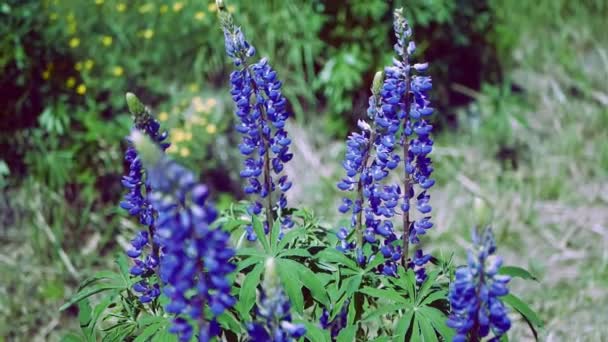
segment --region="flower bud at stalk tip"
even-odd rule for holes
[[[137,97],[136,95],[130,92],[127,92],[125,96],[130,113],[136,117],[142,115],[145,111],[145,107],[142,103]]]

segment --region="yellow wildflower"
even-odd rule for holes
[[[199,11],[195,13],[195,19],[200,21],[204,19],[206,14],[202,11]]]
[[[44,80],[48,80],[49,79],[51,75],[51,71],[47,69],[48,70],[43,71],[42,73],[42,77]]]
[[[177,2],[173,4],[173,11],[178,12],[182,9],[184,5],[183,4],[182,2]]]
[[[94,65],[94,61],[91,59],[87,59],[84,63],[84,67],[86,70],[90,70],[92,69]]]
[[[102,5],[104,2],[104,0],[95,0],[95,3],[98,5]]]
[[[164,112],[159,113],[159,119],[160,121],[164,121],[168,120],[169,117],[168,113],[163,111]]]
[[[206,129],[207,133],[212,134],[216,133],[217,129],[216,125],[212,123],[208,124],[210,125],[207,125]]]
[[[147,29],[143,31],[142,30],[141,35],[146,39],[151,39],[154,35],[154,31],[151,29]]]
[[[113,40],[112,36],[106,35],[102,37],[102,44],[105,46],[110,46],[112,44]]]
[[[214,98],[208,98],[206,102],[207,106],[212,107],[213,107],[217,104],[217,100]]]
[[[192,133],[190,132],[185,132],[184,137],[184,139],[188,141],[191,140],[192,140]]]
[[[72,88],[74,87],[76,83],[76,79],[73,77],[69,77],[66,81],[66,85],[68,88]]]
[[[213,12],[217,11],[217,6],[215,2],[213,2],[208,5],[208,7],[209,11]]]
[[[77,71],[81,71],[83,67],[83,63],[81,62],[77,62],[74,67],[75,70]]]
[[[119,3],[116,7],[117,11],[122,12],[124,12],[126,9],[126,4],[122,3]]]
[[[172,137],[171,141],[176,142],[180,142],[185,140],[185,133],[183,129],[181,129],[177,128],[179,129],[174,129],[172,132]]]
[[[190,154],[190,150],[186,147],[184,147],[180,149],[180,155],[183,157],[188,157]]]
[[[80,42],[79,38],[74,37],[72,38],[71,38],[69,42],[69,46],[72,48],[75,48],[79,46]]]
[[[83,95],[85,94],[87,89],[85,85],[84,84],[80,84],[76,89],[76,91],[79,95]]]
[[[124,69],[120,66],[114,66],[112,70],[112,74],[117,77],[119,77],[124,74]]]
[[[197,83],[191,83],[189,86],[189,90],[192,92],[197,92],[199,91],[199,87]]]
[[[166,152],[172,154],[176,152],[177,152],[177,145],[175,143],[171,143],[169,147],[166,150]]]
[[[227,9],[229,13],[234,13],[236,9],[237,8],[233,5],[229,5],[228,4]]]
[[[168,11],[168,5],[162,5],[159,10],[160,13],[162,14]]]

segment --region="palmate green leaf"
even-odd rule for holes
[[[293,268],[290,264],[285,262],[288,259],[279,259],[276,261],[276,265],[279,277],[287,295],[289,298],[296,312],[303,313],[304,307],[303,297],[301,289],[302,288],[302,284],[299,279],[299,273],[297,268]]]
[[[278,255],[281,257],[285,257],[292,256],[309,258],[312,257],[310,253],[307,250],[298,248],[291,248],[283,251]]]
[[[381,254],[377,254],[371,262],[370,261],[368,265],[366,265],[365,272],[370,272],[385,261],[385,257]]]
[[[168,322],[166,319],[162,319],[162,320],[154,322],[148,325],[144,325],[143,328],[144,327],[141,333],[135,338],[133,342],[146,342],[150,340],[152,336],[153,336],[158,333],[161,329],[166,329],[168,326]]]
[[[281,231],[281,223],[279,219],[277,219],[272,226],[271,229],[269,236],[270,240],[270,247],[273,254],[275,254],[278,252],[279,236],[279,235]]]
[[[543,324],[542,320],[538,317],[537,313],[531,309],[528,305],[515,295],[511,294],[508,294],[499,298],[503,301],[503,302],[519,312],[526,321],[530,328],[536,339],[538,339],[538,334],[535,328],[542,328]]]
[[[317,259],[322,262],[332,262],[337,264],[341,267],[346,267],[350,268],[354,270],[358,270],[359,268],[354,260],[349,258],[339,251],[332,247],[329,247],[320,252],[316,255]]]
[[[312,271],[303,265],[299,263],[292,260],[286,259],[278,259],[278,262],[285,264],[285,267],[290,268],[297,271],[297,278],[305,287],[309,289],[313,297],[324,305],[329,307],[329,298],[326,290],[322,283]]]
[[[351,325],[342,329],[338,335],[336,341],[339,342],[349,342],[356,341],[355,336],[357,328],[357,326],[355,325]]]
[[[256,289],[260,282],[260,278],[261,274],[264,269],[263,263],[259,263],[250,273],[248,273],[245,277],[239,292],[239,299],[236,305],[237,310],[238,310],[243,318],[249,320],[250,316],[249,313],[255,302],[256,298]]]
[[[429,305],[438,300],[445,299],[447,298],[447,291],[445,290],[438,290],[436,291],[431,293],[427,296],[425,297],[419,296],[417,305],[420,306]]]
[[[430,322],[426,316],[416,313],[416,322],[423,338],[423,342],[438,342],[437,334],[436,333]]]
[[[312,322],[301,322],[306,328],[306,332],[305,336],[311,341],[318,342],[331,342],[330,332],[321,328],[320,328],[318,324],[310,323]]]
[[[250,256],[250,257],[240,260],[237,264],[236,272],[240,272],[244,269],[255,264],[262,263],[263,263],[266,258],[266,256]]]
[[[225,328],[226,328],[231,331],[237,333],[237,334],[242,333],[242,328],[241,324],[238,320],[233,314],[232,312],[228,311],[224,311],[217,319],[219,324]]]
[[[512,277],[517,277],[528,280],[533,280],[539,282],[538,278],[525,269],[520,267],[514,266],[502,266],[498,271],[498,273],[502,275],[506,275]]]
[[[447,318],[444,313],[437,309],[432,307],[422,307],[418,309],[417,313],[426,317],[430,322],[433,327],[446,341],[450,341],[454,335],[454,331],[447,326],[446,322]]]
[[[270,253],[270,246],[267,239],[266,235],[264,231],[263,224],[259,219],[257,216],[252,216],[252,223],[253,229],[257,237],[257,240],[260,241],[266,253]]]
[[[107,291],[112,290],[117,290],[124,289],[126,285],[122,284],[106,283],[99,284],[93,285],[82,290],[77,293],[73,296],[65,303],[58,310],[62,311],[74,304],[93,295]]]
[[[95,331],[91,328],[92,316],[92,309],[88,300],[84,299],[78,303],[79,312],[78,313],[78,317],[81,329],[83,332],[84,336],[87,341],[95,341]]]
[[[245,256],[262,257],[266,257],[267,255],[266,253],[255,248],[247,247],[241,247],[236,251],[236,255],[239,256]]]
[[[304,228],[300,227],[296,227],[291,229],[285,234],[284,234],[283,238],[279,241],[277,250],[279,251],[284,250],[286,246],[294,241],[298,238],[305,236],[306,232]]]
[[[114,301],[116,296],[116,292],[102,299],[95,307],[92,312],[91,318],[91,322],[89,324],[89,328],[93,333],[93,334],[102,314]],[[95,340],[95,338],[92,339]]]
[[[410,303],[408,300],[392,289],[380,289],[368,287],[364,287],[366,288],[359,289],[359,292],[376,298],[383,299],[387,299],[405,305],[409,305]]]
[[[365,316],[362,319],[362,321],[374,321],[378,319],[380,317],[392,312],[394,312],[404,308],[405,307],[401,304],[394,304],[390,305],[382,305],[374,309],[368,310],[365,312]]]
[[[396,327],[394,331],[397,337],[396,340],[403,341],[404,341],[408,330],[409,330],[411,325],[414,313],[414,311],[412,310],[407,310],[405,314],[397,321]]]

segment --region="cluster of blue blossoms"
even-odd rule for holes
[[[139,152],[142,163],[147,170],[148,180],[152,190],[149,198],[152,205],[157,211],[156,230],[155,236],[162,254],[159,264],[159,277],[162,283],[162,292],[170,299],[165,308],[167,313],[175,315],[170,331],[177,334],[181,341],[190,341],[194,331],[189,319],[199,324],[198,341],[207,341],[221,332],[216,318],[236,303],[230,293],[231,285],[227,277],[236,267],[229,261],[234,255],[234,251],[229,244],[229,234],[218,227],[211,227],[217,216],[216,210],[208,201],[209,192],[206,186],[197,183],[193,173],[171,160],[160,151],[155,144],[138,131],[134,131],[131,138]],[[211,319],[205,321],[204,306],[210,307]]]
[[[342,191],[357,191],[358,199],[344,198],[339,210],[344,213],[352,210],[351,229],[359,229],[364,238],[358,243],[370,243],[384,255],[385,263],[378,268],[384,274],[396,277],[398,261],[408,258],[401,246],[419,243],[419,237],[432,227],[428,189],[435,184],[431,176],[433,170],[429,156],[433,143],[430,134],[432,127],[425,119],[433,113],[427,93],[431,88],[431,77],[420,75],[411,75],[411,70],[422,73],[429,67],[427,63],[409,65],[409,58],[415,51],[415,44],[410,40],[411,30],[401,11],[396,10],[394,28],[397,39],[395,50],[399,58],[394,60],[393,64],[375,77],[367,113],[372,121],[372,126],[364,122],[359,123],[360,133],[354,133],[348,138],[346,156],[343,164],[347,176],[337,184]],[[386,180],[403,160],[405,174],[404,189],[397,184],[386,184]],[[344,251],[363,247],[347,240],[351,235],[349,229],[343,228],[337,234],[342,241],[339,249]],[[420,251],[410,265],[415,265],[420,283],[426,278],[422,261],[427,262],[430,258],[417,257],[424,254]],[[392,221],[398,214],[403,217],[404,231],[399,238]],[[410,216],[410,200],[415,197],[416,210],[423,216],[417,220]],[[365,258],[357,257],[359,262],[365,263]],[[403,157],[398,154],[404,150]]]
[[[247,329],[251,341],[290,342],[295,340],[305,335],[307,329],[301,324],[293,324],[290,312],[290,303],[278,282],[273,258],[267,260],[265,267],[265,274],[263,284],[263,288],[260,294],[260,300],[256,310],[256,314],[257,321],[248,324]]]
[[[267,231],[275,210],[280,212],[286,208],[287,204],[285,193],[291,188],[292,184],[283,173],[284,164],[292,159],[293,154],[288,151],[291,141],[285,129],[285,123],[289,116],[286,99],[281,92],[281,84],[276,73],[265,58],[250,65],[247,60],[255,55],[255,49],[246,40],[241,30],[233,24],[230,18],[226,17],[222,24],[225,38],[225,47],[228,54],[239,69],[232,72],[230,76],[232,98],[237,107],[235,113],[239,121],[235,129],[242,134],[242,141],[238,148],[245,158],[240,176],[248,180],[244,190],[247,195],[257,195],[257,199],[252,204],[249,209],[250,214],[258,215],[266,208],[265,230]],[[282,215],[282,225],[287,228],[292,227],[293,223],[288,215]],[[251,226],[248,226],[248,240],[255,240],[256,236]]]
[[[506,285],[511,277],[496,274],[502,264],[502,259],[494,254],[496,250],[496,246],[493,235],[490,229],[486,229],[479,237],[474,230],[473,235],[474,251],[469,251],[468,260],[468,265],[457,269],[455,275],[455,280],[451,285],[448,297],[453,311],[446,324],[456,330],[457,334],[454,338],[453,342],[477,341],[493,332],[493,337],[489,341],[499,341],[500,337],[510,328],[511,324],[505,306],[499,298],[509,293]]]
[[[321,317],[320,318],[320,327],[326,330],[329,330],[331,335],[332,341],[336,339],[342,329],[347,326],[348,307],[350,302],[346,301],[343,305],[339,313],[335,316],[333,320],[329,321],[329,311],[323,308]]]
[[[127,137],[128,147],[125,154],[125,159],[129,165],[129,171],[122,179],[122,184],[128,191],[120,205],[124,209],[131,215],[137,217],[140,223],[148,228],[137,233],[131,241],[132,248],[127,251],[127,255],[134,259],[134,265],[131,269],[131,274],[135,276],[141,276],[142,280],[134,285],[133,289],[141,295],[139,298],[142,303],[149,303],[160,295],[160,289],[158,284],[150,284],[148,280],[155,273],[159,263],[160,254],[159,247],[155,232],[155,222],[156,212],[149,199],[151,188],[149,180],[144,169],[140,158],[132,142]],[[145,134],[164,151],[170,144],[165,141],[168,134],[160,131],[160,124],[153,117],[149,110],[132,94],[128,93],[126,97],[129,108],[133,116],[134,128]]]

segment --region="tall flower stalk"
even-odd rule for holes
[[[266,217],[265,226],[266,232],[275,218],[275,211],[280,212],[286,208],[287,204],[285,193],[290,189],[292,184],[283,173],[284,164],[294,157],[289,151],[290,140],[285,129],[285,125],[288,118],[287,101],[281,92],[282,83],[278,79],[276,74],[265,57],[255,63],[249,60],[255,56],[255,48],[249,44],[240,28],[233,23],[231,15],[223,10],[220,3],[220,17],[225,39],[226,52],[233,61],[236,68],[230,75],[232,97],[236,107],[235,113],[239,121],[235,129],[242,134],[242,141],[238,148],[245,158],[240,176],[248,180],[244,189],[246,193],[257,197],[249,208],[251,214],[256,215],[264,211]],[[282,215],[283,226],[290,228],[293,224],[289,216]],[[256,237],[250,226],[248,237],[252,241]]]
[[[142,295],[139,298],[142,303],[149,303],[160,295],[160,288],[158,284],[150,284],[148,280],[157,270],[160,260],[160,250],[156,235],[156,219],[157,213],[152,204],[149,197],[152,189],[148,175],[144,169],[140,158],[131,140],[127,137],[128,145],[125,155],[125,159],[129,164],[129,173],[122,178],[122,184],[128,191],[120,205],[124,209],[131,215],[137,217],[140,223],[148,228],[139,232],[131,241],[132,248],[127,251],[127,255],[134,260],[134,265],[130,271],[133,276],[142,276],[142,280],[134,285],[133,289]],[[134,122],[133,128],[139,130],[157,144],[162,151],[169,147],[169,143],[165,142],[168,133],[160,130],[160,124],[154,118],[149,109],[144,106],[134,94],[126,93],[126,100]],[[146,256],[146,249],[150,250]]]
[[[457,269],[455,275],[455,281],[451,284],[448,297],[453,311],[446,323],[458,333],[453,339],[454,342],[463,342],[468,341],[477,342],[491,333],[494,335],[490,341],[498,341],[502,335],[508,331],[511,325],[506,309],[499,297],[507,295],[508,291],[507,284],[511,277],[497,274],[502,264],[502,259],[494,254],[496,250],[496,245],[491,229],[485,229],[480,236],[473,230],[473,249],[468,254],[468,265]]]
[[[236,268],[230,261],[236,252],[229,246],[229,234],[212,225],[218,213],[208,199],[209,193],[206,186],[197,182],[193,173],[164,155],[152,141],[139,131],[134,131],[131,135],[131,139],[139,153],[142,164],[147,170],[148,178],[153,190],[149,197],[151,202],[158,212],[156,239],[163,253],[159,266],[159,276],[163,284],[163,292],[168,298],[168,304],[164,307],[167,313],[175,315],[170,331],[178,335],[180,341],[190,341],[193,334],[198,333],[198,341],[208,341],[220,332],[217,317],[236,303],[230,292],[231,284],[227,276]],[[198,328],[195,332],[192,321]],[[205,313],[205,308],[209,308],[209,314]]]
[[[354,133],[348,138],[346,158],[343,165],[347,176],[337,185],[342,191],[357,191],[356,199],[344,198],[339,210],[343,213],[352,210],[351,226],[358,238],[356,243],[348,242],[351,233],[345,228],[340,229],[338,236],[341,240],[340,249],[347,250],[356,247],[361,248],[364,243],[370,243],[382,252],[386,260],[381,269],[386,275],[395,275],[398,261],[406,268],[415,265],[420,279],[424,279],[422,261],[429,261],[421,252],[416,252],[416,259],[408,262],[410,244],[419,244],[419,237],[432,227],[431,216],[430,196],[427,191],[433,185],[431,160],[428,156],[432,149],[433,142],[430,136],[432,127],[425,119],[433,113],[427,93],[431,86],[431,77],[412,74],[412,70],[421,73],[427,69],[428,63],[410,64],[410,57],[415,51],[415,44],[410,40],[411,30],[400,8],[395,11],[394,28],[397,41],[394,47],[398,57],[394,59],[393,64],[375,77],[367,113],[373,124],[359,123],[362,133]],[[386,181],[391,171],[396,169],[402,160],[404,164],[404,176],[402,186]],[[417,211],[424,216],[416,221],[411,212],[410,201],[415,198]],[[395,232],[393,217],[402,215],[402,234]]]

